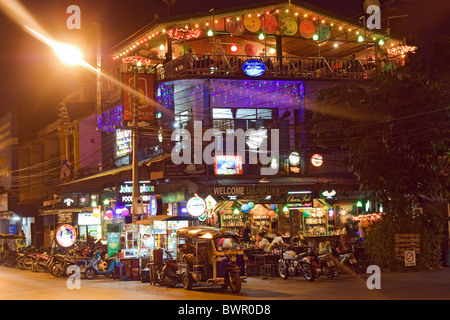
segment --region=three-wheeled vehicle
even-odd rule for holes
[[[241,289],[242,280],[246,278],[245,269],[245,256],[238,235],[232,232],[216,228],[203,226],[182,228],[177,231],[177,258],[178,272],[181,278],[184,289],[190,290],[194,283],[219,284],[224,288],[230,287],[232,293],[238,293]]]

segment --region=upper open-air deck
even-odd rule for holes
[[[209,77],[232,78],[253,77],[245,73],[244,68],[246,61],[261,61],[265,67],[265,71],[257,78],[264,79],[268,79],[272,78],[281,79],[351,79],[362,80],[373,79],[378,75],[390,72],[394,69],[395,64],[391,61],[378,61],[376,64],[374,60],[328,58],[320,57],[304,57],[306,58],[252,56],[242,55],[218,55],[214,56],[207,54],[187,54],[167,63],[162,67],[158,69],[158,80],[171,80],[183,77]]]
[[[247,60],[261,60],[267,69],[258,78],[308,79],[355,79],[359,80],[372,79],[381,74],[392,71],[404,62],[404,53],[405,43],[381,30],[370,30],[358,19],[353,20],[307,4],[293,1],[271,1],[255,5],[251,5],[223,10],[215,10],[178,17],[158,18],[131,36],[113,49],[113,59],[123,63],[121,69],[125,73],[136,67],[142,72],[156,73],[158,80],[165,81],[183,77],[248,77],[241,68]]]

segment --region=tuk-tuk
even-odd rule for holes
[[[22,237],[17,235],[7,234],[0,234],[0,254],[4,253],[5,250],[15,251],[19,251],[23,250],[26,246],[25,241],[26,243],[25,238]]]
[[[229,286],[232,292],[236,293],[240,292],[242,280],[246,278],[245,269],[245,256],[238,235],[232,232],[211,227],[202,226],[182,228],[177,231],[177,258],[178,272],[181,278],[184,289],[190,290],[194,283],[219,284],[225,289]]]

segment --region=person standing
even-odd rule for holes
[[[251,223],[252,222],[248,221],[246,222],[246,226],[243,231],[242,240],[246,242],[249,242],[252,236],[251,229]]]

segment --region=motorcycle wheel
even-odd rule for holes
[[[326,276],[328,279],[333,280],[334,278],[335,272],[333,267],[330,267],[330,268],[326,266],[323,267],[323,272]]]
[[[96,275],[96,273],[94,269],[92,268],[87,268],[85,271],[85,277],[90,280],[94,279]]]
[[[287,267],[281,262],[279,262],[278,266],[279,274],[282,279],[287,280],[289,277],[289,271]]]
[[[17,265],[19,269],[24,270],[25,270],[24,265],[25,257],[21,257],[23,258],[19,258],[17,261]]]
[[[240,276],[238,272],[230,272],[228,276],[229,281],[229,285],[232,293],[239,293],[241,289],[241,280]]]
[[[302,265],[302,270],[304,278],[309,281],[314,281],[316,277],[316,273],[315,271],[310,264],[305,263],[303,264]]]
[[[183,287],[185,290],[191,290],[193,285],[193,280],[191,276],[186,273],[183,273],[182,277],[182,281]]]
[[[38,272],[42,273],[46,271],[46,266],[45,264],[41,264],[41,263],[36,262],[34,263],[36,272]]]
[[[164,272],[162,275],[163,282],[169,287],[172,288],[176,286],[179,281],[175,278],[179,277],[177,275],[169,272]]]
[[[29,258],[26,258],[23,263],[23,266],[25,270],[31,270],[32,268],[33,263],[33,259]]]
[[[16,266],[16,262],[15,259],[7,259],[4,264],[5,264],[5,266],[12,268]]]
[[[56,277],[62,277],[64,274],[64,269],[62,265],[57,263],[55,264],[54,264],[50,271],[51,274]]]

